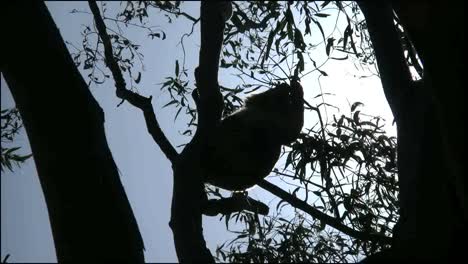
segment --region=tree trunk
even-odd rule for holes
[[[10,1],[3,5],[2,23],[4,30],[2,44],[2,71],[21,114],[31,147],[48,210],[58,261],[117,261],[144,262],[143,243],[136,221],[120,180],[117,168],[107,144],[104,128],[104,114],[73,62],[56,26],[43,1],[14,2]]]
[[[224,9],[230,7],[231,3],[220,1],[216,3],[200,2],[201,42],[199,60],[199,66],[195,71],[195,76],[199,97],[195,95],[194,99],[197,105],[198,117],[197,131],[191,141],[184,149],[175,163],[173,163],[174,175],[173,197],[172,201],[170,225],[174,235],[174,242],[179,261],[185,263],[213,263],[214,259],[207,247],[203,236],[202,221],[202,209],[207,201],[205,192],[201,167],[204,149],[216,126],[220,120],[223,107],[223,98],[219,90],[218,79],[219,60],[223,39],[224,21],[221,14]]]
[[[385,253],[381,257],[402,260],[453,260],[461,256],[466,243],[462,238],[462,232],[465,232],[466,210],[463,205],[465,199],[463,191],[465,181],[461,171],[461,153],[452,142],[458,142],[461,146],[463,140],[459,130],[465,129],[459,125],[463,119],[460,105],[458,109],[448,105],[455,104],[461,100],[462,82],[459,70],[463,38],[454,37],[459,42],[451,44],[444,37],[450,35],[444,33],[440,42],[434,39],[437,27],[440,32],[461,29],[459,34],[463,34],[463,22],[452,23],[457,20],[446,16],[462,17],[463,13],[456,12],[445,15],[441,12],[426,16],[433,21],[419,28],[425,28],[426,40],[417,34],[417,41],[413,43],[423,61],[424,69],[424,79],[415,83],[410,78],[404,58],[400,42],[394,26],[392,5],[362,1],[360,6],[365,16],[378,64],[384,90],[397,122],[398,142],[398,162],[400,193],[400,219],[394,230],[394,241],[391,254]],[[453,44],[453,48],[460,53],[456,55],[444,53]],[[450,125],[454,130],[445,130],[445,125]],[[444,90],[452,95],[444,95]],[[457,69],[449,70],[453,65]]]

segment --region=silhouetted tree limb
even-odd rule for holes
[[[155,1],[154,3],[150,3],[153,5],[168,13],[172,14],[176,16],[182,16],[186,18],[192,22],[195,23],[199,20],[199,18],[195,18],[187,13],[185,12],[180,11],[178,8],[176,9],[175,10],[173,4],[168,1]]]
[[[127,101],[134,106],[142,110],[146,121],[148,131],[158,145],[169,160],[170,160],[173,164],[178,156],[178,154],[161,129],[155,116],[153,107],[151,102],[152,96],[146,97],[140,95],[127,89],[126,84],[118,64],[113,55],[113,51],[112,44],[103,19],[101,15],[98,7],[95,1],[88,1],[90,8],[92,12],[98,33],[102,41],[104,46],[105,60],[106,64],[110,69],[115,81],[116,93],[117,97]]]
[[[403,50],[396,30],[393,24],[393,11],[390,3],[386,2],[376,7],[369,5],[362,0],[359,5],[366,18],[369,32],[377,59],[377,63],[380,69],[379,73],[382,81],[384,93],[394,116],[398,124],[398,119],[403,115],[402,110],[402,104],[408,104],[401,101],[406,99],[411,91],[411,75],[408,68],[403,54]],[[375,48],[384,45],[392,48],[384,50]],[[377,28],[376,23],[380,23]],[[371,10],[368,8],[374,8]]]
[[[222,16],[223,8],[230,2],[209,2],[203,1],[201,5],[200,17],[201,21],[201,43],[199,59],[199,65],[195,72],[197,91],[192,94],[196,100],[198,115],[198,125],[194,136],[181,153],[179,158],[174,166],[174,184],[170,226],[173,231],[176,250],[180,262],[193,262],[214,263],[213,257],[207,248],[203,235],[202,222],[202,209],[207,203],[201,167],[203,156],[202,152],[215,127],[220,120],[223,107],[223,101],[218,85],[218,68],[225,21]]]
[[[257,185],[289,203],[292,206],[305,212],[313,217],[338,230],[356,239],[372,241],[377,241],[386,244],[391,244],[391,238],[378,234],[371,234],[355,230],[343,224],[340,220],[330,216],[316,209],[305,202],[297,198],[266,180],[263,180]]]
[[[269,207],[263,203],[249,197],[245,197],[241,195],[236,195],[231,197],[219,199],[212,199],[208,200],[203,208],[203,214],[207,215],[212,216],[219,214],[227,215],[232,213],[241,211],[246,210],[257,213],[263,215],[267,215],[269,211]]]
[[[179,156],[162,132],[155,117],[151,104],[151,98],[146,98],[126,89],[126,85],[117,63],[114,59],[110,39],[106,32],[106,27],[95,2],[89,1],[90,7],[95,19],[97,29],[105,47],[106,64],[110,69],[114,77],[116,85],[116,95],[143,110],[148,129],[165,154],[172,163],[174,171],[174,186],[170,226],[173,231],[177,255],[180,262],[214,262],[212,255],[206,247],[206,243],[203,237],[202,222],[202,207],[207,204],[203,180],[200,169],[201,150],[213,129],[221,117],[223,103],[217,80],[219,59],[223,35],[224,23],[220,10],[221,6],[230,3],[201,3],[201,33],[200,64],[196,72],[196,77],[200,103],[196,105],[199,112],[199,120],[197,130],[193,139],[184,149]]]
[[[463,9],[459,7],[449,13],[440,12],[438,4],[419,2],[394,1],[379,4],[368,1],[359,1],[359,5],[366,19],[370,37],[375,53],[384,91],[397,123],[398,142],[397,151],[398,158],[400,218],[394,228],[393,237],[394,242],[390,251],[383,255],[399,260],[411,261],[436,260],[441,261],[454,260],[462,256],[466,243],[460,234],[465,233],[467,218],[465,187],[466,178],[462,172],[462,160],[465,138],[464,125],[459,124],[464,117],[462,109],[465,100],[463,95],[465,78],[463,69],[464,61],[461,55],[465,48],[464,36]],[[394,25],[392,8],[396,8],[396,13],[401,20],[422,61],[424,72],[423,79],[418,82],[412,82],[403,55],[401,44]],[[444,41],[435,41],[435,35]],[[444,53],[449,49],[453,54]]]
[[[44,2],[36,1],[15,2],[11,1],[3,5],[2,24],[7,25],[2,32],[10,41],[2,43],[1,56],[1,70],[20,112],[28,137],[37,169],[38,176],[47,206],[58,261],[65,263],[69,262],[84,263],[90,260],[98,262],[119,262],[144,263],[143,241],[130,205],[120,180],[119,173],[107,143],[104,128],[104,113],[78,70]],[[32,24],[35,29],[29,30]]]
[[[424,65],[424,71],[431,74],[426,78],[424,87],[430,95],[430,99],[434,104],[443,143],[443,149],[452,184],[455,189],[459,205],[466,222],[468,221],[468,199],[466,193],[466,179],[463,167],[465,148],[463,142],[465,138],[465,126],[459,126],[459,121],[465,118],[462,107],[465,103],[464,86],[465,75],[464,66],[466,62],[463,56],[458,56],[457,52],[465,51],[464,26],[464,9],[463,2],[458,3],[458,8],[449,13],[442,13],[436,4],[429,2],[409,2],[397,0],[393,0],[392,5],[410,39]],[[433,39],[435,31],[442,41],[438,42]],[[449,55],[440,51],[450,51]]]
[[[222,8],[223,2],[215,2],[217,3],[201,4],[201,43],[199,55],[199,65],[195,72],[195,75],[199,97],[199,123],[197,131],[203,136],[208,136],[211,131],[220,121],[224,103],[222,95],[219,89],[218,80],[218,71],[219,61],[223,38],[224,22],[219,9]]]

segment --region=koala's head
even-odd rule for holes
[[[245,107],[253,107],[263,109],[278,109],[290,103],[291,88],[287,83],[282,83],[277,85],[273,88],[261,93],[253,95],[247,98],[245,102]]]

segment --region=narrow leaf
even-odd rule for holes
[[[135,81],[137,84],[140,83],[141,79],[141,72],[138,72],[138,75],[136,79],[135,80]]]
[[[164,108],[170,105],[177,103],[177,99],[176,101],[175,99],[171,101],[163,106],[162,108]]]
[[[315,13],[314,15],[318,17],[327,17],[331,15],[324,13],[323,13]]]
[[[360,102],[356,102],[352,104],[351,108],[351,112],[354,112],[357,107],[361,105],[365,105],[364,104]]]

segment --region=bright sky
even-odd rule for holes
[[[105,124],[108,143],[121,173],[121,179],[135,214],[146,247],[145,258],[147,262],[177,262],[172,234],[168,225],[170,214],[170,202],[172,195],[172,174],[170,165],[147,132],[141,111],[125,103],[117,109],[116,106],[119,102],[114,93],[113,81],[108,81],[100,86],[92,86],[91,90],[105,112]],[[46,207],[33,160],[31,159],[20,168],[16,168],[13,173],[6,171],[1,175],[1,258],[10,253],[9,262],[55,262],[56,259]],[[162,82],[164,77],[171,76],[174,71],[174,60],[183,58],[180,46],[176,46],[182,34],[190,31],[190,25],[187,20],[181,17],[171,24],[160,14],[154,11],[148,24],[161,26],[167,34],[167,40],[149,40],[145,31],[129,29],[126,33],[128,38],[142,45],[141,50],[145,57],[145,69],[139,90],[145,96],[153,95],[153,102],[158,120],[163,130],[174,146],[187,142],[188,138],[181,135],[187,121],[181,115],[174,124],[174,109],[161,107],[168,102],[168,96],[160,92],[158,83]],[[319,79],[323,91],[337,94],[332,98],[325,98],[349,114],[348,102],[362,101],[365,105],[361,110],[366,113],[383,116],[387,121],[389,134],[395,135],[395,127],[390,126],[392,119],[390,111],[382,91],[380,81],[377,77],[362,79],[356,78],[353,64],[345,61],[330,61],[323,69],[330,75]],[[89,11],[87,2],[48,2],[47,5],[65,40],[79,46],[82,40],[81,32],[84,25],[91,25],[91,14],[68,14],[73,9]],[[219,221],[219,217],[204,217],[204,233],[209,248],[214,254],[216,246],[234,236],[226,231],[224,221]],[[198,63],[199,28],[195,27],[194,35],[185,41],[185,47],[187,51],[186,67],[193,70]],[[316,76],[310,75],[301,81],[306,90],[306,98],[311,98],[320,93]],[[1,109],[15,106],[2,76],[1,83]],[[275,198],[259,188],[255,188],[248,193],[253,197],[268,203]],[[199,17],[199,2],[183,2],[184,10],[195,17]],[[29,143],[23,129],[15,143],[22,146],[23,153],[30,153]],[[234,83],[220,75],[220,83],[234,88]],[[119,5],[118,1],[108,4],[108,11]],[[309,124],[315,123],[314,116],[306,115]],[[324,20],[325,32],[330,23]],[[280,184],[276,179],[272,181]]]

